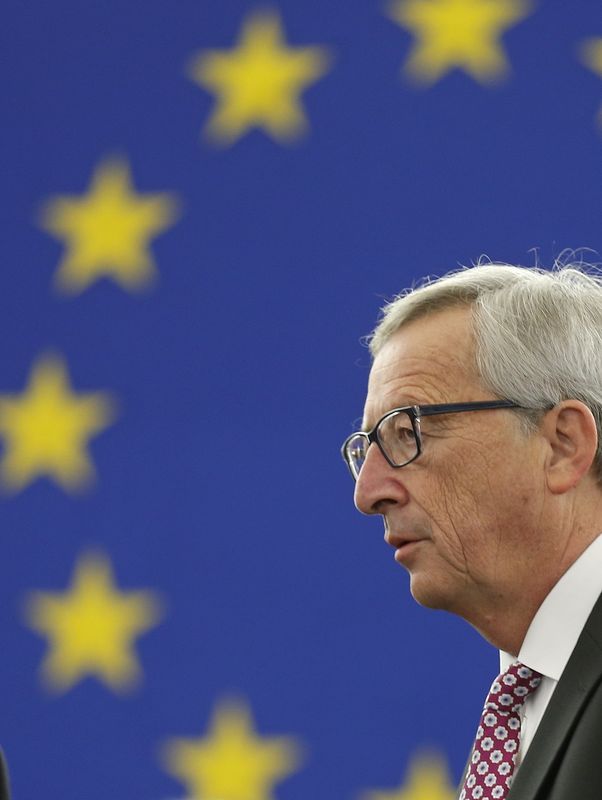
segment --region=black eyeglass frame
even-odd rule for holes
[[[359,431],[350,434],[345,440],[341,448],[341,454],[354,480],[358,480],[347,455],[347,447],[350,441],[358,436],[363,437],[368,441],[368,445],[376,443],[380,451],[389,465],[394,468],[401,468],[413,462],[422,453],[422,443],[420,427],[420,418],[450,413],[458,413],[481,410],[504,409],[519,409],[528,410],[524,406],[508,400],[493,400],[459,403],[404,406],[392,409],[379,419],[375,425],[369,432]],[[416,443],[417,451],[413,457],[402,464],[395,464],[387,454],[379,438],[378,431],[382,423],[391,416],[405,411],[410,419]]]

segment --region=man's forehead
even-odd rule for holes
[[[458,396],[471,386],[480,384],[475,374],[474,359],[474,348],[470,326],[470,317],[465,309],[455,309],[413,321],[393,334],[376,356],[370,372],[364,422],[368,421],[376,414],[381,414],[393,407],[407,404],[445,402],[466,399]]]
[[[466,371],[457,364],[453,365],[433,355],[432,358],[400,358],[383,363],[376,360],[370,373],[365,411],[365,417],[380,416],[393,407],[418,404],[450,402],[459,394],[463,392],[467,382]]]

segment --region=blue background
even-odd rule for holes
[[[587,37],[602,36],[602,15],[598,3],[547,0],[502,36],[512,74],[497,87],[484,86],[456,69],[429,88],[416,88],[400,75],[413,38],[388,18],[381,3],[280,0],[277,5],[290,46],[322,45],[334,54],[330,71],[301,96],[311,132],[297,144],[284,146],[257,129],[221,150],[200,140],[215,98],[188,79],[185,66],[199,50],[232,48],[252,4],[235,0],[78,3],[6,2],[0,39],[3,58],[1,149],[0,394],[23,392],[34,360],[50,349],[64,356],[76,391],[109,390],[121,403],[118,420],[89,445],[99,479],[90,492],[73,496],[44,478],[2,501],[0,740],[9,760],[15,798],[153,800],[184,796],[183,786],[163,769],[157,752],[167,738],[201,736],[219,699],[235,694],[248,700],[260,735],[292,735],[304,742],[308,756],[300,770],[275,787],[277,800],[354,798],[369,787],[398,787],[413,755],[427,746],[444,754],[457,781],[470,747],[483,698],[497,670],[497,653],[461,620],[418,607],[409,595],[407,578],[382,540],[382,522],[359,516],[338,447],[362,411],[370,358],[359,338],[370,331],[385,300],[424,274],[440,274],[485,254],[498,261],[549,265],[564,248],[601,248],[602,138],[595,119],[602,100],[602,81],[578,59],[578,46]],[[122,591],[150,588],[165,600],[165,619],[135,643],[144,678],[138,690],[122,697],[90,677],[58,697],[47,693],[37,674],[48,645],[23,622],[22,602],[29,591],[65,591],[78,556],[92,545],[109,555]],[[37,225],[39,210],[51,196],[84,194],[95,165],[113,153],[128,158],[137,192],[176,192],[183,204],[181,219],[151,244],[160,275],[154,289],[135,295],[104,279],[75,297],[61,296],[50,285],[64,248]]]

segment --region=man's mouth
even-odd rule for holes
[[[423,540],[410,534],[402,533],[395,533],[387,528],[385,535],[385,542],[395,549],[394,559],[400,564],[404,564],[405,560],[418,546]]]
[[[387,529],[385,536],[385,540],[392,548],[398,549],[406,545],[419,541],[419,539],[408,534],[401,534],[395,533],[388,529]]]

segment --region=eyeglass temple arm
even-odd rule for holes
[[[464,403],[444,404],[437,404],[426,406],[422,406],[418,405],[413,407],[417,416],[422,417],[447,413],[458,413],[479,410],[497,409],[506,408],[525,408],[522,406],[512,401],[506,400],[492,401],[484,401]]]

